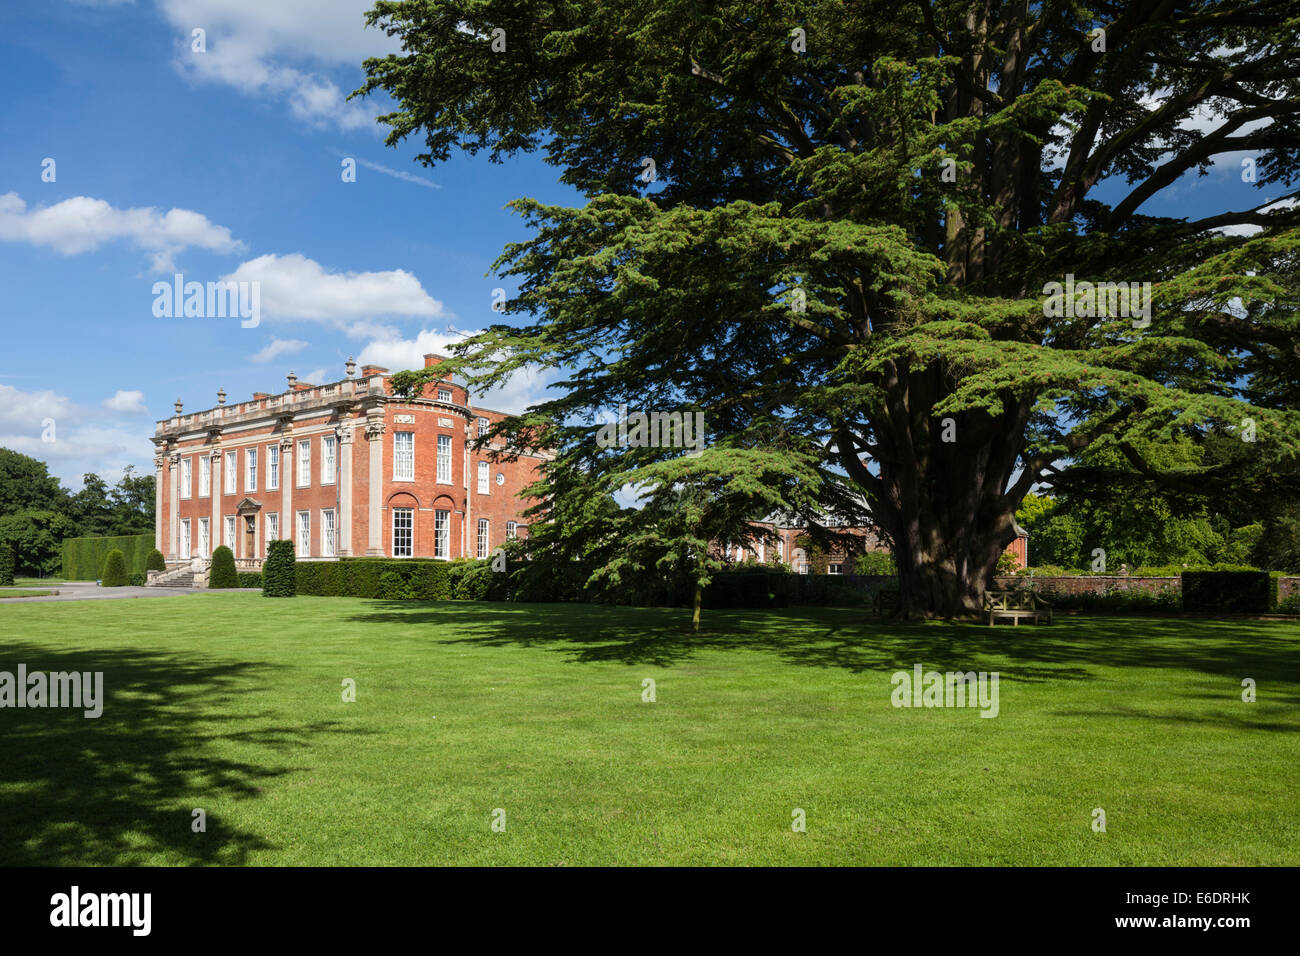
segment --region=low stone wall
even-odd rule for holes
[[[1046,595],[1051,593],[1068,594],[1081,594],[1086,593],[1101,594],[1110,591],[1144,591],[1156,593],[1166,590],[1181,592],[1181,577],[1140,577],[1115,575],[1033,576],[1007,575],[995,577],[995,583],[999,589],[1012,589],[1028,585],[1031,581],[1034,589]],[[1279,601],[1300,593],[1300,577],[1281,577],[1279,581],[1278,594]]]

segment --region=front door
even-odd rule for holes
[[[246,526],[245,531],[245,545],[243,551],[244,558],[252,559],[257,557],[256,544],[256,515],[246,515],[244,518]]]

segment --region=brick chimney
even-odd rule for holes
[[[371,364],[362,365],[361,372],[361,377],[367,379],[374,376],[385,375],[389,374],[389,369],[379,366]]]

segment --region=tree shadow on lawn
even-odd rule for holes
[[[252,850],[272,848],[259,836],[225,824],[219,808],[235,800],[259,797],[262,785],[291,771],[282,768],[233,760],[212,752],[223,741],[235,740],[281,751],[302,746],[313,735],[334,730],[330,723],[223,732],[223,725],[254,722],[267,715],[243,712],[231,702],[250,693],[249,678],[268,665],[237,662],[200,661],[138,650],[104,649],[57,651],[47,646],[6,641],[0,649],[0,669],[14,673],[21,662],[30,672],[103,671],[103,712],[99,718],[84,718],[82,708],[0,709],[0,865],[135,865],[160,858],[192,864],[242,864]],[[192,809],[206,810],[206,832],[192,832]]]
[[[1092,667],[1184,668],[1231,678],[1238,686],[1242,677],[1295,685],[1300,678],[1300,627],[1290,622],[1232,621],[1074,616],[1051,625],[999,626],[881,621],[858,609],[793,607],[769,611],[705,611],[700,634],[689,631],[689,611],[681,609],[608,607],[587,605],[374,601],[352,621],[439,626],[457,634],[445,643],[556,648],[567,652],[574,662],[612,661],[633,665],[671,666],[690,659],[703,649],[768,651],[798,665],[844,669],[850,672],[908,670],[920,663],[928,670],[1002,670],[1004,679],[1027,681],[1093,679]]]

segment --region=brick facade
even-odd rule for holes
[[[474,406],[465,387],[448,379],[427,385],[418,399],[394,397],[387,368],[364,366],[358,378],[350,361],[346,379],[320,386],[298,382],[291,372],[285,393],[255,393],[250,401],[228,406],[220,392],[218,407],[183,415],[178,401],[175,416],[158,422],[154,436],[157,485],[156,545],[171,564],[209,557],[213,548],[230,542],[241,567],[259,567],[271,537],[294,539],[300,559],[329,559],[357,555],[455,558],[479,555],[479,520],[486,520],[483,549],[487,554],[505,542],[512,521],[517,535],[527,534],[520,491],[534,480],[544,456],[521,453],[515,461],[492,461],[491,452],[505,450],[499,444],[478,452],[471,448],[483,421],[494,424],[507,414]],[[444,357],[427,354],[424,366],[435,367]],[[234,464],[234,489],[227,485],[230,462]],[[210,477],[205,494],[200,482],[206,469]],[[486,485],[479,482],[481,463],[486,466]]]

